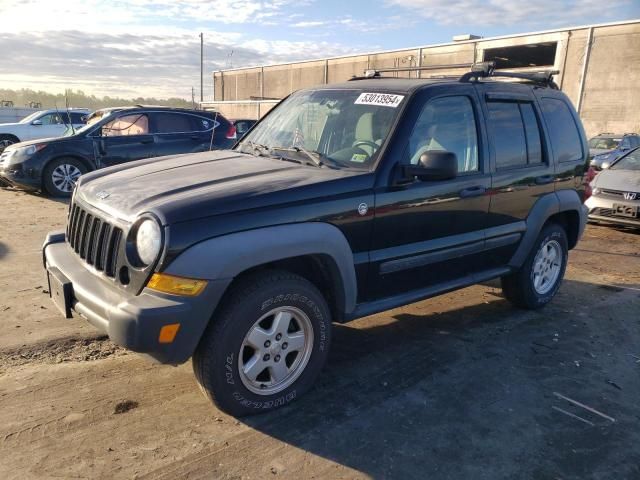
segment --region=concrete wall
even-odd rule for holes
[[[640,22],[639,24],[594,29],[591,50],[588,60],[581,109],[581,117],[587,131],[591,134],[602,132],[640,132]]]
[[[0,123],[14,123],[19,121],[23,118],[39,110],[40,109],[24,108],[4,107],[0,107]]]
[[[203,109],[206,110],[218,111],[228,119],[258,119],[262,117],[278,103],[278,101],[226,101],[224,102],[204,102],[201,104]]]
[[[219,101],[234,101],[261,98],[282,98],[296,90],[320,84],[342,82],[352,77],[362,75],[366,69],[429,67],[423,70],[389,72],[386,76],[404,77],[459,76],[466,72],[472,63],[483,61],[485,49],[540,43],[557,42],[557,47],[554,68],[560,71],[556,81],[578,109],[589,136],[605,131],[620,133],[633,131],[640,132],[640,36],[640,20],[616,25],[606,25],[485,39],[387,52],[376,53],[296,63],[226,71],[214,73],[214,101],[207,104],[210,109]],[[260,115],[273,106],[272,101],[260,109],[255,105],[226,104],[220,107],[234,112],[233,116],[239,118],[241,113]]]

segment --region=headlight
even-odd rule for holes
[[[161,250],[162,236],[159,224],[153,219],[147,218],[142,221],[137,228],[135,244],[138,257],[145,266],[152,264],[157,258]]]
[[[8,159],[8,163],[17,163],[25,157],[29,157],[33,155],[47,146],[48,145],[45,143],[41,144],[30,145],[21,147],[15,147],[10,150],[11,154]]]

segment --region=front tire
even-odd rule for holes
[[[236,286],[206,331],[193,357],[194,373],[203,393],[222,410],[234,416],[242,416],[270,411],[285,405],[299,397],[311,387],[323,367],[329,351],[331,323],[329,308],[317,288],[303,277],[283,271],[266,271],[247,278]]]
[[[87,172],[87,167],[80,161],[74,158],[62,158],[51,161],[46,167],[43,172],[43,182],[44,188],[49,195],[56,197],[70,197],[76,182],[81,175]]]
[[[559,288],[565,273],[568,257],[568,243],[565,228],[555,223],[548,223],[541,231],[529,255],[519,271],[501,278],[502,289],[505,297],[516,306],[527,309],[538,309],[550,302]]]

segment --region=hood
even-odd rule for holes
[[[13,144],[6,148],[6,150],[39,144],[56,142],[56,143],[60,142],[67,141],[73,137],[53,137],[51,138],[43,138],[32,140],[25,141]]]
[[[77,193],[79,198],[112,216],[130,222],[143,212],[154,212],[166,224],[272,205],[297,201],[319,194],[303,187],[367,173],[361,171],[318,168],[266,157],[259,157],[232,151],[211,151],[200,153],[154,158],[96,171],[82,177]]]
[[[1,130],[5,128],[19,127],[24,125],[26,124],[22,124],[15,122],[11,123],[0,123],[0,133],[2,133]]]
[[[626,192],[640,192],[640,171],[632,170],[612,170],[608,169],[600,172],[595,178],[593,182],[593,186],[601,189],[614,190]]]

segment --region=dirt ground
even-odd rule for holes
[[[336,327],[329,363],[314,389],[287,409],[241,421],[221,413],[200,394],[188,363],[179,367],[161,366],[115,346],[80,319],[63,320],[49,300],[39,250],[46,231],[64,227],[66,203],[0,188],[0,479],[58,478],[233,479],[293,478],[488,479],[640,479],[640,233],[591,225],[579,247],[571,253],[566,279],[555,301],[538,313],[516,310],[502,298],[496,284],[482,285]]]

